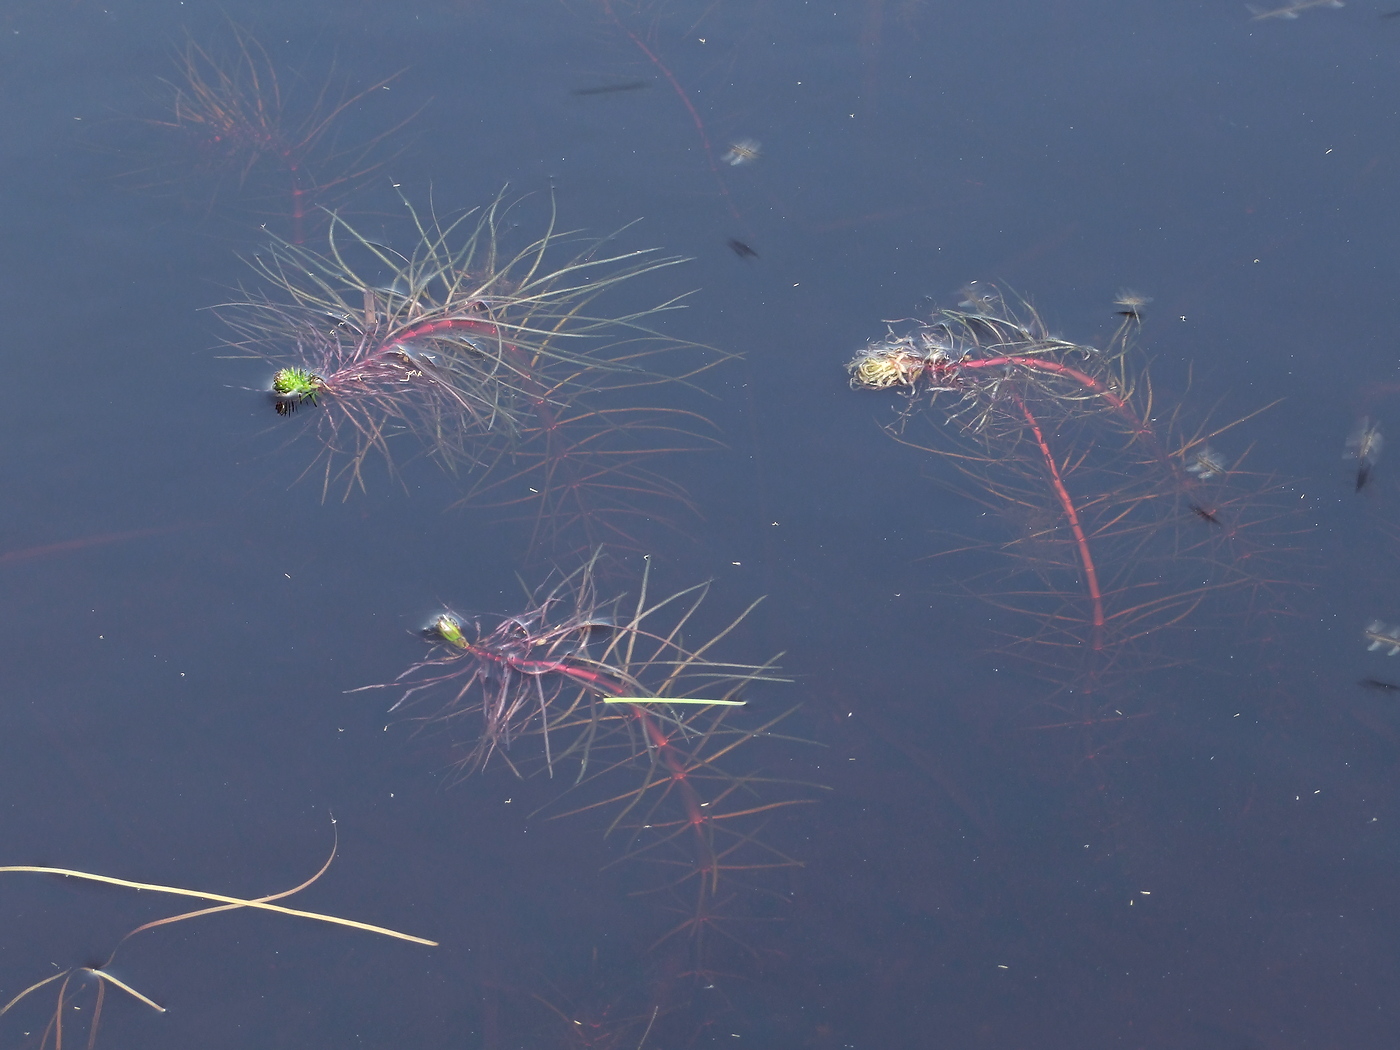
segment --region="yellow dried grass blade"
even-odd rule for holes
[[[609,697],[603,697],[603,702],[609,704],[629,704],[634,705],[655,704],[680,705],[736,706],[746,706],[746,701],[740,700],[661,697]]]
[[[155,884],[149,884],[70,869],[39,866],[0,866],[0,872],[48,874],[82,879],[135,890],[189,897],[239,907],[251,908],[320,921],[428,946],[439,946],[437,942],[366,923],[323,914],[280,906],[260,900],[250,900],[229,896]]]
[[[100,969],[92,969],[88,971],[95,976],[116,986],[141,1002],[161,1013],[167,1012],[166,1008],[160,1005],[114,976]]]
[[[64,978],[70,974],[72,970],[66,970],[36,982],[25,989],[12,998],[0,1011],[0,1017],[6,1013],[25,997],[52,982]]]

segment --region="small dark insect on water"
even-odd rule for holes
[[[1372,678],[1361,679],[1359,684],[1366,688],[1385,692],[1400,691],[1400,684],[1397,684]]]
[[[1195,503],[1191,503],[1190,505],[1193,512],[1202,519],[1218,527],[1221,523],[1215,513]]]
[[[1357,461],[1355,491],[1360,492],[1366,485],[1382,450],[1384,442],[1379,421],[1373,424],[1367,416],[1363,416],[1357,422],[1347,441],[1346,449],[1343,453],[1343,458]]]
[[[758,258],[759,256],[755,250],[745,243],[737,239],[729,238],[727,244],[739,258]]]

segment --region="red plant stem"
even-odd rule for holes
[[[493,322],[459,317],[426,321],[407,327],[382,343],[379,351],[420,338],[426,338],[446,332],[462,331],[476,332],[499,337],[499,329]],[[544,431],[554,431],[558,425],[557,419],[549,406],[547,397],[534,380],[529,370],[527,356],[512,344],[506,343],[504,348],[513,357],[518,359],[517,366],[520,376],[532,390],[532,404],[543,425]]]
[[[681,795],[691,829],[697,837],[699,851],[704,860],[702,871],[708,881],[714,877],[715,871],[714,861],[701,829],[706,821],[698,795],[688,780],[684,762],[655,718],[641,705],[631,705],[632,714],[641,721],[652,745],[660,755]]]
[[[427,338],[441,333],[462,330],[493,335],[499,334],[497,327],[493,322],[464,318],[448,318],[422,322],[412,325],[396,333],[382,344],[381,349],[418,338]]]
[[[1049,359],[1023,355],[1006,355],[998,357],[962,361],[949,366],[952,370],[972,370],[1009,364],[1031,369],[1067,376],[1101,397],[1138,427],[1140,432],[1147,433],[1147,428],[1132,412],[1127,403],[1102,383],[1082,371]]]
[[[380,352],[393,346],[403,344],[416,339],[431,337],[442,333],[459,331],[476,332],[499,337],[499,327],[492,321],[455,317],[445,319],[431,320],[408,326],[380,344]],[[505,351],[512,357],[517,359],[517,370],[522,379],[530,386],[535,388],[532,392],[532,400],[537,413],[541,416],[546,431],[556,429],[557,421],[548,406],[547,398],[531,374],[527,355],[521,352],[519,348],[509,343],[503,343]]]
[[[1146,439],[1152,455],[1170,476],[1180,479],[1181,473],[1178,465],[1174,465],[1149,424],[1135,413],[1126,400],[1115,393],[1106,385],[1084,372],[1056,361],[1040,357],[1023,355],[1006,355],[998,357],[963,361],[941,366],[946,371],[956,372],[964,369],[973,370],[1007,364],[1068,377],[1100,397],[1133,427],[1134,436]],[[933,370],[936,366],[931,364],[928,369]]]
[[[711,891],[718,875],[718,862],[702,829],[707,821],[699,795],[688,779],[685,757],[673,746],[658,720],[642,705],[627,705],[633,717],[639,720],[650,744],[655,750],[680,796],[689,826],[695,837],[701,872],[707,892]],[[605,674],[577,666],[568,660],[550,661],[531,661],[492,657],[518,673],[534,676],[557,673],[612,697],[622,696],[624,689]]]
[[[503,661],[508,668],[524,675],[539,676],[553,673],[565,676],[611,696],[619,696],[623,694],[622,688],[606,675],[576,666],[568,661],[530,661],[507,658]]]
[[[1095,651],[1101,651],[1104,646],[1105,618],[1102,595],[1097,572],[1078,513],[1067,489],[1053,455],[1038,423],[1025,404],[1018,399],[1018,405],[1030,426],[1051,478],[1052,484],[1065,516],[1073,532],[1093,609],[1091,645]]]

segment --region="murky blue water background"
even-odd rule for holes
[[[289,888],[316,871],[340,831],[336,864],[295,903],[440,939],[432,950],[266,915],[235,913],[150,932],[124,946],[113,971],[170,1008],[165,1016],[109,996],[98,1046],[245,1047],[636,1046],[605,1040],[609,1020],[674,1003],[648,1047],[1357,1047],[1390,1045],[1396,1024],[1399,700],[1356,683],[1392,670],[1359,639],[1366,620],[1399,616],[1394,462],[1359,496],[1339,452],[1357,415],[1395,419],[1399,22],[1369,2],[1255,22],[1239,3],[885,2],[224,4],[303,93],[336,71],[358,88],[403,73],[343,118],[347,137],[372,135],[416,112],[396,155],[349,208],[387,209],[389,182],[449,213],[509,192],[555,198],[565,226],[626,231],[622,241],[694,257],[624,293],[642,302],[696,290],[667,332],[745,356],[711,375],[707,407],[729,449],[674,463],[705,517],[654,542],[656,572],[667,587],[715,578],[716,616],[770,596],[732,642],[736,659],[780,652],[796,683],[761,690],[764,703],[806,702],[793,727],[822,744],[794,760],[833,790],[773,832],[805,862],[741,972],[692,990],[648,944],[669,920],[628,892],[595,825],[523,819],[544,788],[495,773],[448,789],[446,742],[389,720],[386,696],[342,691],[390,678],[423,650],[411,631],[443,603],[505,614],[549,563],[525,560],[514,529],[482,511],[445,511],[452,483],[421,463],[343,504],[296,480],[309,455],[258,394],[266,369],[218,357],[222,330],[205,308],[230,297],[264,238],[238,188],[142,155],[142,119],[162,119],[177,45],[227,34],[222,14],[193,4],[13,2],[0,17],[3,355],[0,540],[0,863],[53,865],[250,896]],[[881,434],[889,402],[847,390],[842,364],[889,320],[927,314],[974,278],[1016,289],[1068,338],[1103,341],[1120,287],[1153,295],[1142,326],[1160,409],[1234,416],[1283,400],[1220,443],[1286,479],[1266,616],[1205,608],[1173,642],[1185,666],[1133,675],[1120,688],[1138,719],[1119,735],[1026,730],[1048,688],[987,650],[1016,625],[958,587],[979,569],[927,560],[950,536],[996,528],[937,482],[938,462]],[[95,963],[168,902],[15,874],[0,881],[0,1000],[68,965]],[[682,99],[628,33],[650,47],[692,100],[715,156],[743,137],[762,141],[760,160],[715,174]],[[34,1046],[45,1015],[36,1001],[0,1019],[0,1046]],[[551,1020],[534,995],[597,1028]],[[648,87],[597,95],[577,90],[640,80]],[[122,174],[158,168],[164,193]]]

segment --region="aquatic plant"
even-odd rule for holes
[[[799,863],[764,840],[763,829],[776,811],[811,799],[812,787],[744,765],[755,742],[784,739],[778,728],[794,708],[759,714],[747,704],[759,685],[782,682],[773,660],[757,664],[725,662],[713,655],[756,606],[756,601],[696,645],[683,637],[697,620],[709,589],[704,583],[658,598],[651,595],[649,559],[634,596],[599,600],[595,555],[582,568],[535,592],[525,612],[484,622],[444,612],[424,631],[434,650],[391,682],[365,688],[398,690],[394,711],[428,707],[422,725],[444,727],[454,734],[459,750],[456,770],[465,777],[496,760],[519,775],[537,771],[570,779],[562,798],[546,807],[556,818],[591,812],[609,814],[605,834],[622,836],[626,847],[614,863],[637,859],[663,875],[650,891],[674,898],[684,917],[656,942],[686,933],[700,959],[709,932],[730,936],[727,908],[743,886],[763,893],[763,875]]]
[[[1134,339],[1142,322],[1136,305],[1121,312],[1122,321],[1103,347],[1076,343],[1054,335],[1029,303],[1008,304],[995,289],[968,289],[962,305],[889,333],[858,352],[846,367],[854,390],[898,392],[903,398],[885,429],[900,442],[932,452],[956,471],[946,482],[1011,525],[1009,538],[963,537],[939,553],[996,552],[1002,566],[963,582],[967,591],[1034,622],[1032,630],[1009,633],[1007,649],[1056,684],[1093,694],[1124,675],[1170,659],[1159,647],[1163,630],[1184,622],[1208,595],[1237,590],[1255,596],[1281,582],[1260,555],[1284,553],[1279,541],[1287,532],[1279,479],[1247,469],[1248,449],[1229,459],[1209,446],[1265,409],[1219,423],[1187,424],[1184,406],[1160,404]]]
[[[292,243],[302,243],[319,212],[363,184],[395,155],[394,138],[418,113],[393,118],[377,132],[359,138],[346,132],[347,118],[393,83],[398,72],[357,90],[332,67],[318,83],[299,83],[280,69],[266,48],[248,29],[229,20],[222,37],[203,42],[189,35],[175,52],[175,74],[163,83],[167,115],[137,122],[150,135],[133,134],[121,145],[124,153],[144,158],[125,178],[147,186],[182,185],[193,175],[215,186],[215,197],[233,196],[266,216],[283,217]]]
[[[335,486],[346,497],[366,485],[365,464],[372,455],[395,467],[394,448],[406,436],[447,471],[462,476],[475,503],[534,504],[537,540],[583,523],[586,540],[594,531],[626,536],[626,518],[655,510],[648,501],[685,502],[683,489],[645,464],[669,452],[714,444],[702,417],[685,409],[637,404],[636,391],[649,386],[687,384],[725,355],[661,335],[649,326],[658,315],[681,305],[678,297],[611,316],[593,310],[600,297],[683,260],[646,250],[612,249],[613,238],[586,238],[558,229],[552,207],[543,234],[512,250],[503,241],[512,208],[500,196],[487,207],[443,222],[402,201],[414,243],[404,255],[333,214],[324,252],[279,239],[250,261],[263,283],[242,299],[215,308],[235,332],[234,350],[273,365],[270,398],[279,415],[314,406],[312,423],[321,447],[310,469],[320,471],[323,497]]]

